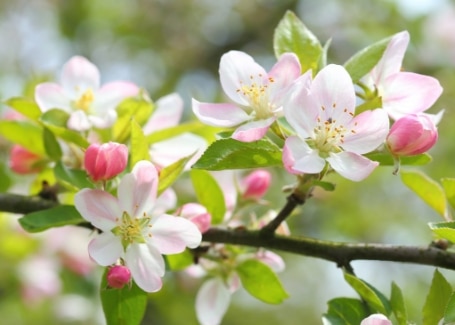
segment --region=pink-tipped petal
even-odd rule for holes
[[[111,110],[116,108],[118,104],[126,98],[136,96],[139,92],[139,88],[134,84],[130,82],[120,81],[114,81],[116,82],[111,82],[104,85],[99,89],[95,93],[95,99],[92,106],[95,114],[104,114],[104,112]]]
[[[387,112],[382,109],[375,109],[377,110],[363,112],[355,117],[346,127],[354,131],[346,134],[342,146],[346,151],[350,151],[358,154],[362,154],[370,152],[374,150],[384,143],[384,142],[389,130],[389,120]]]
[[[307,143],[296,136],[292,136],[287,139],[284,146],[283,153],[283,162],[285,167],[289,170],[289,169],[294,173],[319,173],[325,167],[325,162],[323,158],[319,157],[318,151],[310,148]]]
[[[362,320],[361,324],[359,325],[392,325],[392,323],[385,315],[381,314],[374,314]]]
[[[193,111],[196,116],[200,121],[204,123],[212,126],[223,127],[232,127],[240,124],[250,119],[250,116],[242,109],[235,105],[227,103],[203,103],[193,99],[192,104]]]
[[[275,116],[267,119],[247,122],[236,129],[232,136],[233,139],[243,142],[251,142],[259,140],[264,137],[268,130],[271,125],[276,119]]]
[[[269,86],[271,94],[271,101],[276,103],[282,101],[281,97],[285,95],[287,91],[289,86],[301,75],[301,66],[298,57],[293,53],[285,53],[281,55],[278,61],[272,68],[268,75],[269,77],[273,78],[273,82],[269,82]]]
[[[115,263],[122,254],[123,250],[121,243],[116,236],[109,232],[105,232],[100,234],[89,243],[88,249],[90,257],[97,263],[103,266],[107,266]]]
[[[383,107],[393,119],[397,119],[406,115],[419,113],[424,111],[434,104],[441,94],[443,90],[438,80],[432,77],[409,72],[400,72],[389,77],[386,81],[383,91]]]
[[[360,181],[364,179],[371,174],[371,172],[380,164],[370,160],[360,155],[350,152],[340,152],[342,153],[332,154],[326,159],[334,170],[342,176],[353,181]]]
[[[100,82],[100,74],[98,68],[92,63],[85,58],[80,56],[73,56],[63,67],[61,78],[61,83],[64,89],[73,94],[90,89],[94,90],[99,88]]]
[[[126,266],[130,269],[133,279],[140,288],[147,292],[155,292],[161,289],[162,285],[162,280],[161,278],[164,274],[165,270],[164,259],[156,248],[151,245],[145,244],[132,244],[126,249],[125,258]]]
[[[156,108],[151,117],[148,121],[143,128],[144,134],[148,134],[167,128],[175,126],[178,124],[182,115],[184,107],[184,102],[180,95],[176,93],[172,93],[161,98],[155,103]]]
[[[96,227],[104,231],[109,231],[116,226],[116,219],[121,218],[123,211],[120,207],[116,198],[109,193],[101,190],[84,189],[75,194],[74,201],[75,207],[83,217],[85,219],[91,223]]]
[[[229,306],[231,297],[231,293],[226,287],[222,280],[218,278],[214,278],[204,282],[204,283],[199,290],[196,299],[196,315],[201,325],[217,325],[221,323],[221,321]]]
[[[260,261],[267,265],[276,273],[284,271],[285,267],[285,264],[283,259],[278,255],[271,251],[266,250],[262,250],[257,253],[256,258]]]
[[[248,106],[249,102],[248,98],[240,91],[242,86],[249,86],[254,82],[259,85],[266,83],[267,77],[266,71],[258,64],[254,60],[251,56],[243,52],[237,51],[230,51],[221,56],[219,72],[221,84],[224,91],[229,98],[238,104]]]
[[[36,86],[35,91],[35,99],[38,105],[43,112],[54,108],[58,108],[68,112],[72,110],[70,101],[66,94],[64,89],[59,85],[55,83],[43,83]]]
[[[149,212],[153,206],[156,200],[158,183],[158,174],[156,168],[151,162],[142,160],[136,163],[134,167],[132,173],[126,174],[121,181],[118,188],[118,194],[120,205],[123,211],[127,211],[132,217],[141,217]]]
[[[159,250],[163,254],[175,254],[184,251],[186,247],[194,248],[200,245],[202,237],[200,232],[196,225],[184,218],[163,214],[154,222],[151,229],[152,237],[150,240]]]

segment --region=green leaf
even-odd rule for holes
[[[237,169],[243,169],[276,166],[282,166],[281,151],[275,144],[266,139],[262,139],[254,142],[242,142],[232,139],[220,139],[211,144],[207,149],[202,156],[192,167],[196,169],[214,170]]]
[[[271,304],[281,304],[288,296],[287,292],[284,289],[279,279],[269,266],[255,259],[250,259],[243,262],[237,266],[236,270],[243,286],[251,295],[264,302]]]
[[[455,209],[455,179],[453,178],[442,178],[441,181],[446,197],[451,207]]]
[[[425,174],[419,171],[409,171],[401,170],[400,174],[402,179],[403,183],[407,186],[430,206],[442,216],[445,217],[447,212],[447,205],[444,191],[440,185]]]
[[[408,156],[400,157],[400,166],[408,165],[412,165],[416,166],[425,165],[432,161],[432,157],[426,153],[413,156]],[[371,160],[379,162],[383,166],[394,166],[395,164],[393,156],[391,154],[383,152],[375,152],[364,155]]]
[[[453,292],[450,297],[444,313],[444,324],[451,324],[455,323],[455,292]]]
[[[152,133],[146,136],[147,142],[151,144],[165,140],[182,134],[187,132],[191,132],[199,129],[205,126],[201,122],[197,121],[183,123],[173,127],[163,129]]]
[[[344,66],[350,75],[354,83],[355,83],[372,70],[372,69],[379,61],[382,57],[385,50],[391,39],[391,37],[388,37],[373,44],[365,48],[358,52],[347,61]]]
[[[190,175],[195,192],[199,203],[203,205],[211,216],[211,220],[212,224],[218,224],[222,222],[224,218],[226,211],[226,204],[224,199],[224,195],[221,189],[215,179],[208,172],[201,170],[191,170]]]
[[[143,318],[146,310],[147,302],[147,293],[141,289],[133,282],[130,288],[127,284],[121,289],[115,289],[107,288],[107,268],[103,275],[101,283],[100,294],[102,305],[107,325],[137,325],[141,324]]]
[[[133,167],[137,162],[141,160],[145,160],[150,161],[149,146],[143,133],[141,126],[133,119],[131,122],[131,148],[130,152],[131,156],[130,161],[130,167]]]
[[[334,191],[335,189],[335,184],[330,182],[315,180],[313,180],[312,183],[314,186],[318,186],[322,188],[327,191]]]
[[[390,302],[392,310],[397,320],[398,324],[399,325],[407,325],[407,313],[406,308],[401,290],[394,282],[392,282],[391,293],[391,297]]]
[[[441,238],[447,239],[453,243],[455,243],[455,221],[450,221],[452,222],[447,222],[429,223],[430,228],[435,234]]]
[[[45,127],[43,133],[43,140],[45,149],[47,154],[51,159],[55,161],[59,161],[61,159],[62,155],[62,151],[58,142],[54,135],[49,129]]]
[[[430,289],[423,307],[423,325],[432,325],[437,324],[442,319],[444,315],[445,309],[452,293],[452,287],[442,274],[436,269],[434,273]]]
[[[12,184],[12,180],[10,174],[6,171],[10,169],[6,162],[2,161],[0,161],[0,180],[1,178],[0,187],[0,192],[6,192]]]
[[[67,129],[67,122],[69,117],[68,113],[62,110],[58,109],[52,109],[47,111],[41,116],[40,121],[56,136],[68,142],[73,143],[83,148],[88,148],[89,143],[82,135],[75,131]]]
[[[281,56],[283,53],[292,52],[297,55],[301,64],[302,73],[306,72],[307,70],[312,69],[314,75],[318,70],[318,64],[323,54],[322,46],[317,38],[303,23],[293,12],[287,11],[275,30],[273,43],[274,45],[274,51],[277,58]]]
[[[18,97],[14,97],[9,99],[4,103],[8,106],[16,110],[16,111],[29,118],[36,121],[40,117],[42,113],[39,107],[34,101],[27,98]]]
[[[193,155],[182,158],[170,165],[162,169],[161,170],[159,176],[158,195],[159,195],[176,181],[177,178],[181,175],[184,170],[185,166]]]
[[[59,182],[64,184],[65,186],[70,188],[71,190],[76,191],[83,188],[92,188],[93,184],[89,180],[85,171],[77,169],[72,169],[67,167],[59,160],[54,168],[55,177]]]
[[[123,143],[127,140],[130,135],[132,126],[131,121],[134,119],[139,126],[143,126],[150,117],[154,109],[154,105],[151,101],[144,97],[140,98],[126,98],[117,108],[118,117],[112,129],[113,137],[113,141]]]
[[[336,298],[328,301],[328,312],[323,316],[333,325],[356,325],[360,324],[363,319],[369,315],[368,311],[364,303],[358,299],[350,298]]]
[[[36,154],[44,156],[45,155],[45,151],[43,143],[43,129],[39,126],[28,121],[20,121],[2,120],[0,123],[0,135],[7,139],[13,143],[17,144]]]
[[[44,210],[27,214],[20,218],[19,217],[19,222],[24,230],[28,232],[33,233],[39,232],[55,227],[59,227],[69,225],[76,225],[86,221],[80,216],[80,215],[73,205],[60,205],[58,206]]]
[[[193,264],[194,260],[194,257],[192,253],[187,249],[185,251],[179,254],[166,255],[165,258],[167,262],[169,269],[175,271],[182,270]]]
[[[391,307],[389,301],[385,297],[385,296],[378,291],[369,284],[362,280],[350,274],[344,273],[344,278],[359,295],[360,297],[364,299],[373,311],[381,313],[385,315],[389,315]]]

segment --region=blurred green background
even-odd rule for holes
[[[411,42],[404,61],[405,70],[431,75],[439,79],[445,91],[430,112],[435,113],[445,108],[444,117],[439,126],[440,140],[431,153],[435,161],[423,168],[432,178],[454,177],[455,135],[453,106],[455,102],[455,2],[439,0],[367,1],[343,0],[179,0],[23,0],[9,1],[1,0],[0,5],[0,95],[2,100],[24,94],[32,94],[29,84],[45,78],[57,78],[62,65],[73,55],[84,55],[99,67],[103,81],[126,79],[144,87],[154,99],[174,91],[180,92],[186,103],[186,117],[191,118],[190,98],[194,97],[201,101],[212,102],[222,99],[217,70],[221,55],[231,49],[246,51],[268,69],[273,65],[273,30],[287,10],[293,10],[323,43],[331,39],[328,62],[341,64],[357,51],[376,41],[406,29],[411,33]],[[293,233],[329,240],[356,242],[380,242],[396,244],[427,245],[433,240],[426,223],[440,220],[439,216],[408,190],[390,168],[379,168],[365,182],[353,183],[332,175],[338,189],[332,193],[319,192],[289,221]],[[22,234],[11,234],[11,215],[1,214],[0,220],[0,324],[104,324],[97,296],[97,284],[100,274],[95,271],[82,278],[67,270],[60,270],[62,285],[58,294],[32,304],[21,299],[20,282],[17,273],[22,260],[36,250],[38,239]],[[243,291],[236,293],[222,324],[320,324],[328,300],[338,296],[356,296],[343,281],[341,272],[330,262],[285,254],[287,269],[279,275],[291,297],[282,305],[272,306],[256,301]],[[358,275],[389,295],[392,280],[403,289],[411,321],[421,324],[421,309],[434,268],[383,262],[356,262],[352,264]],[[144,324],[195,324],[194,296],[199,284],[179,274],[168,274],[164,289],[151,297]],[[273,189],[266,196],[278,210],[285,199],[280,187],[293,180],[288,176],[274,171]],[[442,271],[455,284],[454,272]]]

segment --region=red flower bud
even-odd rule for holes
[[[131,278],[131,273],[129,269],[125,266],[121,265],[117,265],[110,267],[107,273],[107,282],[109,287],[119,289],[123,288],[124,286],[130,282]]]
[[[94,144],[90,145],[85,152],[84,163],[85,168],[91,179],[96,182],[99,181],[104,181],[112,178],[118,175],[126,168],[128,157],[128,149],[125,145],[113,142],[101,144]]]
[[[9,162],[9,166],[13,172],[20,174],[29,174],[36,173],[42,170],[44,166],[39,162],[42,162],[43,158],[36,154],[31,152],[19,145],[14,145],[11,149],[10,153]]]
[[[248,199],[258,199],[262,198],[267,191],[270,185],[271,179],[271,175],[268,171],[264,170],[256,170],[251,173],[242,180],[242,184],[244,189],[243,194],[243,198]]]

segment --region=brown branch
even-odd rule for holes
[[[48,209],[57,205],[58,203],[57,201],[44,199],[39,196],[27,196],[15,194],[5,193],[0,193],[0,211],[7,212],[22,214],[25,214],[37,211]]]

